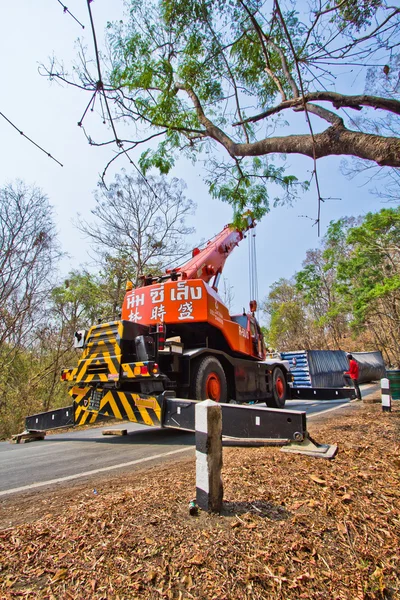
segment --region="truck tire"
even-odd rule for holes
[[[267,401],[267,405],[272,408],[284,408],[287,395],[287,384],[285,376],[281,368],[277,367],[273,370],[272,377],[272,398]]]
[[[194,363],[191,378],[190,398],[197,400],[201,400],[210,399],[216,402],[227,402],[228,392],[226,376],[223,368],[219,360],[212,356],[208,356],[199,359]]]

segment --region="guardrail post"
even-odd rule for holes
[[[220,512],[222,507],[223,493],[223,487],[221,475],[222,463],[222,410],[219,404],[211,400],[196,403],[195,410],[196,467],[196,500],[198,507],[209,512]]]
[[[390,383],[388,378],[382,378],[381,381],[381,390],[382,406],[382,410],[385,411],[390,412],[391,410],[391,400],[390,387]]]

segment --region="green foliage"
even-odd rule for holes
[[[71,405],[71,399],[67,392],[65,384],[60,381],[61,367],[76,363],[76,354],[72,348],[72,337],[69,337],[66,347],[62,347],[59,328],[51,326],[38,333],[37,343],[32,348],[19,348],[16,353],[15,348],[8,345],[0,350],[0,363],[3,367],[0,373],[0,441],[24,430],[24,420],[26,416],[59,407]]]
[[[168,147],[167,143],[161,143],[155,151],[149,149],[142,153],[139,160],[139,165],[143,173],[145,174],[153,167],[159,170],[160,173],[165,175],[169,173],[175,162],[174,157],[169,154]]]
[[[77,271],[72,271],[62,285],[54,288],[51,294],[55,312],[59,314],[64,321],[74,330],[90,326],[100,318],[105,308],[102,291],[96,276],[86,272],[81,273]]]
[[[260,44],[259,36],[246,9],[236,2],[191,0],[152,2],[136,0],[132,3],[132,19],[122,27],[117,24],[111,31],[110,37],[114,51],[114,64],[110,79],[115,88],[126,87],[130,92],[132,116],[143,125],[152,127],[161,141],[142,152],[139,163],[144,174],[153,168],[166,175],[182,154],[195,161],[205,148],[210,155],[214,152],[215,144],[212,136],[206,130],[203,116],[212,120],[216,128],[228,128],[234,139],[242,143],[256,141],[258,132],[254,125],[248,124],[232,129],[232,118],[239,113],[228,98],[236,93],[238,105],[247,96],[260,108],[275,100],[278,78],[290,98],[294,93],[284,74],[281,57],[277,49]],[[217,169],[210,167],[210,177],[206,178],[212,196],[232,205],[235,219],[247,207],[260,219],[269,209],[267,182],[276,183],[284,189],[284,195],[278,199],[284,201],[296,197],[298,178],[285,172],[285,167],[274,166],[272,160],[246,157],[228,167],[217,160]],[[269,35],[284,48],[288,69],[294,69],[293,59],[278,23],[275,19]],[[299,49],[301,28],[297,15],[291,11],[287,16],[287,25],[293,36],[293,42]],[[266,59],[270,70],[276,73],[277,79],[265,76]],[[254,2],[254,11],[261,10],[261,3]],[[240,117],[246,117],[244,109]]]
[[[318,274],[317,269],[315,264],[309,264],[304,267],[304,269],[296,274],[296,286],[299,291],[303,293],[303,297],[308,304],[311,304],[315,299],[315,298],[320,296],[322,289],[322,277]]]
[[[331,222],[322,242],[322,249],[313,251],[309,251],[303,265],[303,269],[297,273],[295,278],[298,291],[302,294],[305,303],[310,311],[314,325],[323,331],[327,339],[333,340],[334,347],[340,348],[342,344],[341,340],[347,333],[348,307],[346,303],[346,298],[338,284],[337,277],[338,264],[352,251],[347,239],[348,230],[358,221],[353,218],[342,218],[335,222]]]
[[[394,209],[384,209],[378,213],[368,213],[364,219],[361,225],[350,230],[347,237],[347,242],[354,248],[347,260],[343,260],[339,263],[338,278],[341,291],[346,294],[353,307],[353,318],[355,326],[365,326],[369,321],[371,316],[379,310],[384,310],[386,316],[391,319],[395,331],[400,331],[400,208]]]
[[[338,0],[319,2],[312,0],[306,7],[289,0],[273,3],[255,0],[129,0],[127,18],[107,27],[109,71],[103,71],[104,91],[117,116],[131,126],[133,134],[128,134],[132,149],[141,149],[139,164],[144,175],[153,169],[167,175],[182,157],[204,165],[206,182],[213,197],[231,204],[235,219],[246,207],[261,218],[273,203],[292,202],[310,183],[304,180],[302,185],[284,162],[288,154],[300,154],[312,160],[340,154],[371,160],[378,165],[398,167],[398,140],[392,123],[398,121],[397,88],[396,61],[400,29],[400,11],[380,0]],[[347,74],[353,65],[371,79],[371,73],[382,72],[391,80],[379,97],[359,97],[357,106],[349,91]],[[98,93],[98,75],[91,76],[91,65],[82,52],[83,66],[75,70],[77,78],[72,82],[62,68],[56,74],[52,65],[49,75]],[[354,117],[348,117],[348,106],[364,112],[354,131]],[[387,136],[383,134],[378,114],[384,115]],[[291,118],[301,111],[306,119]],[[307,118],[312,113],[313,125]]]
[[[331,223],[323,240],[321,249],[308,251],[302,270],[297,273],[292,283],[280,280],[272,288],[263,308],[270,317],[269,337],[279,347],[291,348],[298,347],[299,333],[299,322],[304,329],[303,339],[308,340],[313,347],[332,348],[358,347],[362,349],[380,349],[389,364],[399,365],[400,347],[400,207],[391,209],[386,208],[377,213],[368,213],[364,218],[343,218]]]
[[[348,244],[347,240],[348,230],[356,224],[356,220],[353,218],[342,218],[335,222],[330,222],[324,241],[324,248],[323,255],[326,262],[326,269],[335,267],[342,256],[348,252]]]
[[[383,6],[382,0],[345,0],[345,2],[338,0],[334,0],[338,8],[336,19],[343,29],[348,23],[357,31],[370,25],[379,7]]]
[[[125,294],[125,288],[127,280],[135,280],[136,274],[132,264],[132,258],[129,253],[120,251],[114,256],[110,254],[105,254],[102,267],[98,277],[98,281],[100,289],[100,296],[103,309],[103,318],[110,320],[115,320],[120,318],[122,304]]]
[[[307,316],[301,296],[298,292],[295,282],[291,280],[281,279],[272,285],[267,299],[263,304],[262,309],[269,317],[269,324],[266,330],[265,334],[268,346],[282,350],[289,349],[300,349],[310,347],[310,341],[307,337]]]

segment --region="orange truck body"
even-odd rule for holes
[[[89,331],[76,332],[76,346],[84,349],[77,368],[63,370],[62,378],[72,384],[71,393],[77,406],[87,413],[133,417],[143,411],[146,403],[158,403],[157,398],[165,392],[177,394],[179,398],[201,400],[209,398],[218,402],[254,403],[262,401],[275,408],[282,408],[290,394],[291,375],[288,362],[275,359],[266,360],[266,350],[262,333],[253,312],[231,316],[217,293],[218,281],[227,257],[244,236],[244,231],[254,228],[254,221],[246,216],[244,230],[228,225],[201,249],[195,248],[190,259],[182,266],[167,270],[163,276],[142,275],[143,286],[134,289],[129,281],[122,308],[121,320],[92,326]],[[251,302],[252,312],[256,305]]]
[[[236,317],[231,317],[228,310],[221,300],[216,291],[200,279],[176,281],[171,281],[131,290],[126,294],[122,309],[122,319],[148,326],[159,324],[174,325],[176,329],[181,324],[196,324],[205,323],[221,331],[231,351],[240,354],[260,360],[265,358],[265,348],[261,332],[257,332],[257,338],[251,335],[251,331],[235,320],[240,320],[240,315]]]

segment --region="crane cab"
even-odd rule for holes
[[[231,317],[232,321],[236,323],[248,332],[249,346],[249,354],[259,360],[264,360],[266,356],[266,349],[263,335],[260,327],[255,317],[250,313],[246,313],[239,315],[235,315]]]

